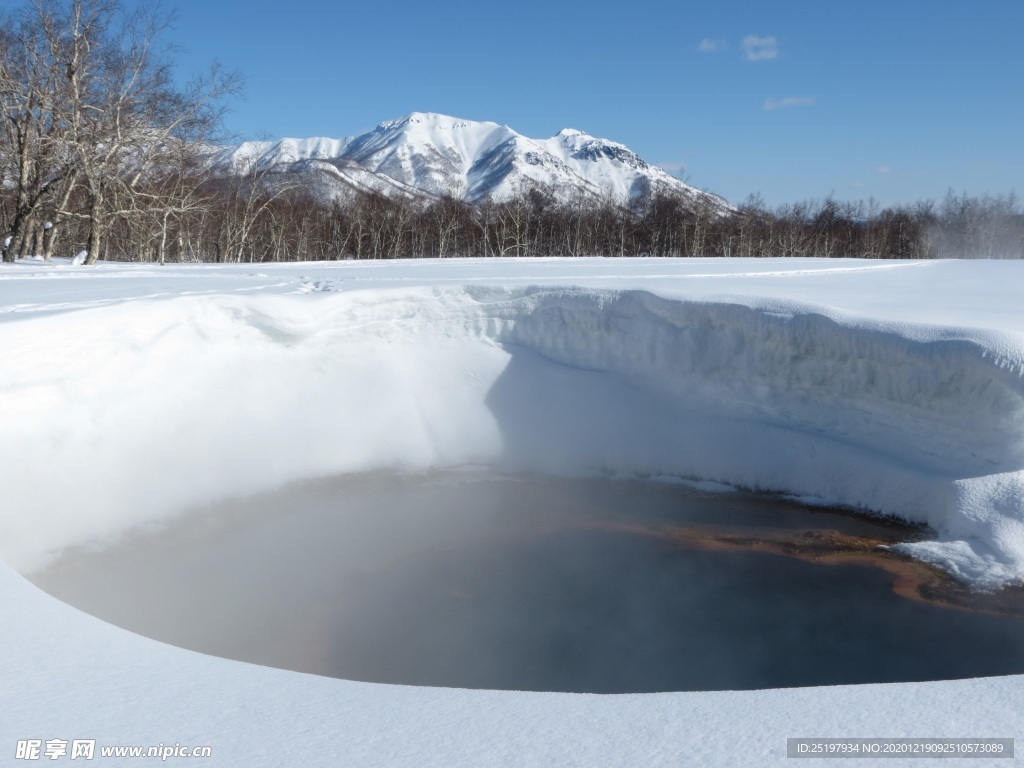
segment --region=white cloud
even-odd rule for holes
[[[807,106],[811,106],[815,103],[814,99],[809,97],[801,97],[792,96],[779,99],[769,99],[764,102],[764,110],[771,111],[784,108]]]
[[[705,38],[700,41],[697,49],[699,52],[708,53],[712,53],[724,50],[727,46],[726,40]]]
[[[741,44],[744,54],[744,58],[748,61],[763,61],[772,60],[778,57],[779,53],[777,39],[773,36],[768,36],[748,35],[742,40]]]
[[[877,173],[882,174],[889,174],[893,172],[891,166],[883,165],[879,166],[875,169]]]

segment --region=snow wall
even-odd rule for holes
[[[492,465],[505,470],[574,474],[605,472],[704,479],[929,523],[939,532],[939,542],[906,545],[906,549],[984,587],[1024,578],[1024,360],[1017,340],[989,332],[866,322],[791,303],[686,301],[642,291],[534,288],[444,287],[286,296],[190,296],[136,302],[6,323],[0,328],[0,467],[0,556],[23,572],[42,567],[66,547],[96,543],[227,497],[255,493],[305,478],[347,472]]]

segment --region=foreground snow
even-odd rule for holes
[[[1022,263],[940,262],[581,260],[486,261],[84,268],[22,264],[0,268],[0,467],[0,556],[23,572],[43,565],[65,546],[96,542],[214,499],[266,490],[303,477],[379,468],[414,469],[484,463],[562,473],[652,473],[784,492],[929,522],[941,540],[911,550],[985,587],[1024,577],[1024,315]],[[214,765],[403,764],[760,765],[784,759],[786,736],[1018,736],[1021,678],[768,692],[605,697],[416,689],[325,680],[198,656],[124,633],[56,603],[4,567],[3,684],[4,738],[102,738],[109,742],[214,744]]]

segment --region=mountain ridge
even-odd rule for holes
[[[316,137],[305,139],[286,138],[273,142],[247,142],[222,152],[217,162],[237,172],[258,169],[294,175],[317,195],[337,200],[355,190],[376,192],[388,196],[431,199],[449,196],[473,203],[505,201],[533,188],[542,188],[564,203],[582,198],[630,205],[652,193],[680,197],[695,207],[703,206],[722,213],[733,209],[722,197],[696,189],[646,161],[623,144],[593,136],[578,129],[566,128],[548,139],[532,139],[498,123],[467,120],[436,113],[413,112],[401,118],[386,121],[358,136],[339,139]]]

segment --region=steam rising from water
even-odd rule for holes
[[[683,551],[666,539],[624,533],[612,523],[642,521],[649,527],[712,524],[783,528],[826,528],[894,540],[897,532],[876,522],[737,493],[722,495],[651,482],[496,476],[478,472],[399,476],[362,475],[290,486],[278,492],[201,511],[158,533],[142,534],[100,553],[77,552],[38,576],[36,582],[62,599],[123,627],[187,648],[272,666],[369,681],[463,687],[604,692],[718,689],[945,678],[1024,671],[1024,621],[915,604],[892,595],[887,575],[869,568],[817,566],[767,554]]]
[[[634,290],[475,285],[344,292],[317,296],[190,296],[75,312],[73,333],[64,317],[50,316],[0,327],[5,354],[0,445],[0,558],[22,572],[44,567],[60,550],[173,517],[183,508],[231,496],[265,492],[302,478],[367,471],[443,469],[478,464],[558,475],[598,471],[680,475],[793,494],[933,525],[939,540],[906,550],[980,586],[994,587],[1024,578],[1024,349],[1016,331],[892,324],[849,317],[825,308],[772,300],[691,301]]]

